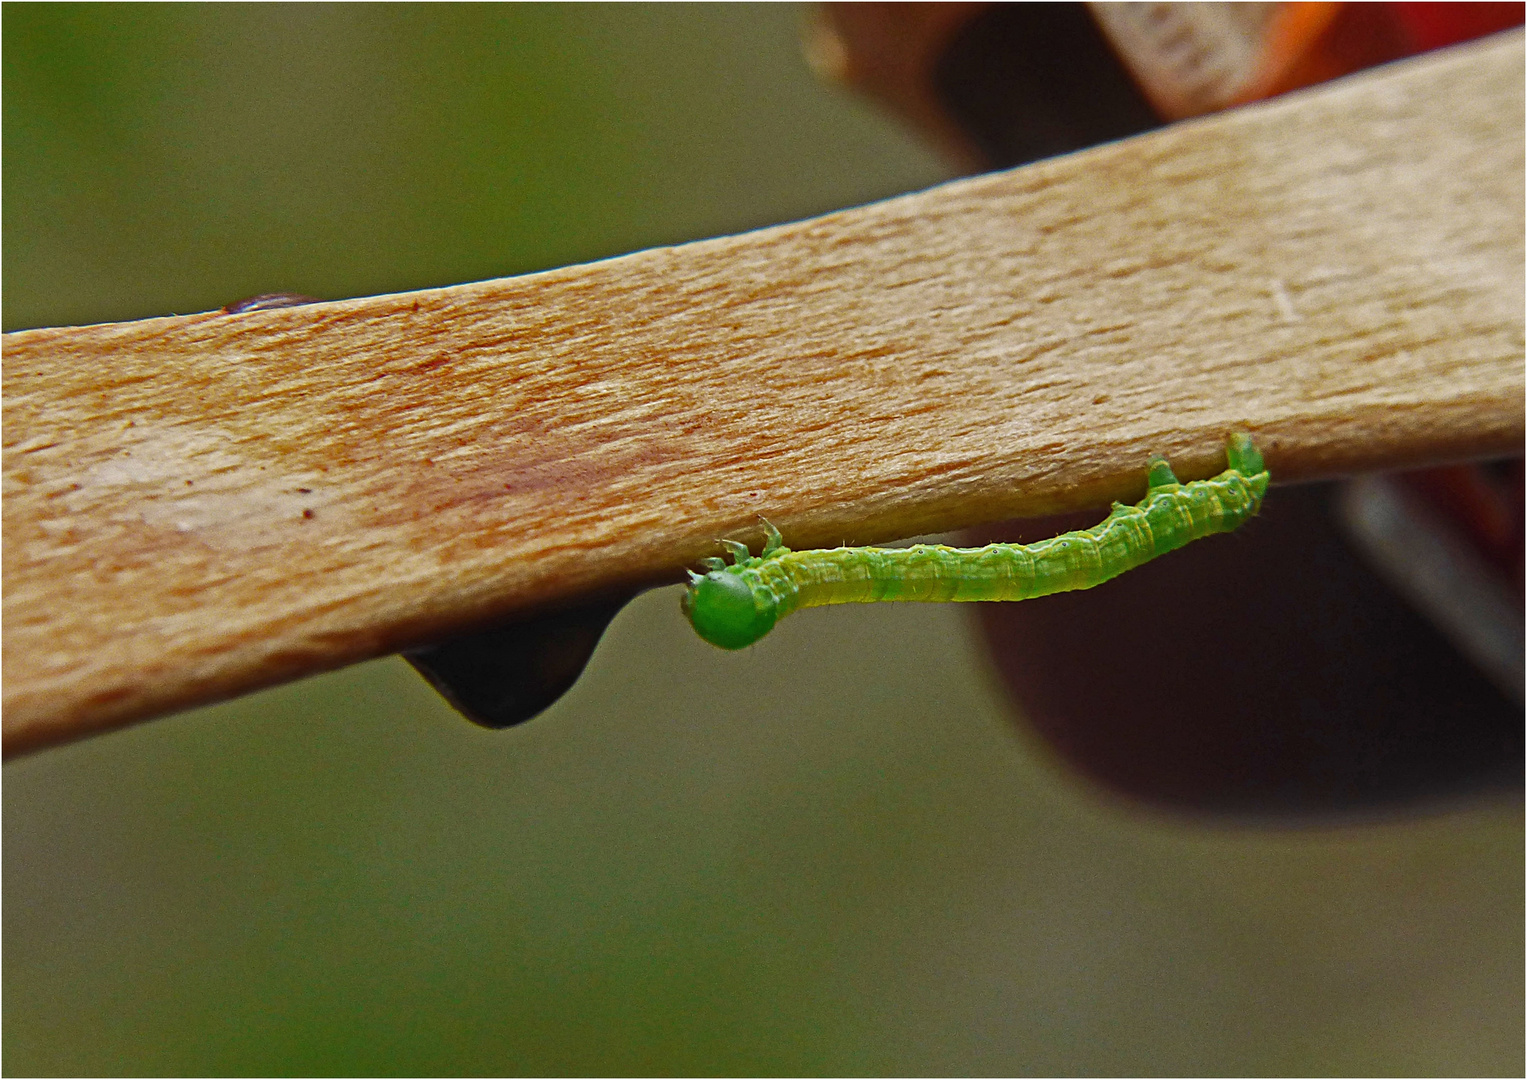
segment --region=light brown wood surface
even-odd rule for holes
[[[1084,153],[792,225],[531,276],[281,310],[18,332],[4,337],[4,738],[11,753],[353,662],[587,592],[673,577],[726,536],[755,536],[763,513],[797,546],[866,542],[1139,496],[1147,454],[1166,452],[1186,478],[1215,472],[1229,430],[1253,431],[1279,482],[1520,451],[1523,438],[1523,49],[1518,33]]]

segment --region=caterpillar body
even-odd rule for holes
[[[765,521],[767,542],[760,557],[738,541],[720,541],[735,560],[729,565],[719,557],[704,560],[705,574],[690,572],[690,582],[681,607],[702,639],[725,649],[741,649],[763,637],[783,617],[800,608],[841,603],[888,601],[1012,601],[1094,586],[1201,537],[1233,530],[1258,512],[1270,478],[1261,455],[1248,435],[1237,433],[1227,443],[1227,470],[1210,479],[1181,484],[1162,457],[1150,461],[1145,498],[1133,506],[1115,503],[1109,516],[1096,526],[1027,545],[998,543],[971,550],[928,544],[894,549],[863,547],[794,551],[784,546],[779,532]]]

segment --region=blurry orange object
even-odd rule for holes
[[[1507,3],[1310,3],[1092,3],[1093,15],[1158,114],[1166,120],[1178,120],[1261,99],[1333,79],[1372,66],[1521,25],[1524,5]]]

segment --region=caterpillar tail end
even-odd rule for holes
[[[746,582],[734,573],[723,571],[712,571],[693,579],[681,601],[681,608],[700,637],[710,643],[724,649],[735,650],[744,648],[760,639],[771,630],[777,618],[777,608],[772,604],[759,604]]]
[[[1266,471],[1264,460],[1248,433],[1238,432],[1231,435],[1226,448],[1228,467],[1248,477]]]
[[[1261,453],[1255,446],[1250,436],[1242,432],[1236,432],[1228,440],[1226,452],[1228,469],[1240,474],[1249,492],[1252,501],[1247,514],[1257,514],[1270,482],[1270,476]]]

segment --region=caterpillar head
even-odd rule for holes
[[[714,645],[731,650],[741,649],[758,640],[771,630],[777,618],[777,605],[767,592],[758,597],[741,576],[730,569],[713,569],[703,575],[691,573],[691,582],[680,604],[699,636]]]

